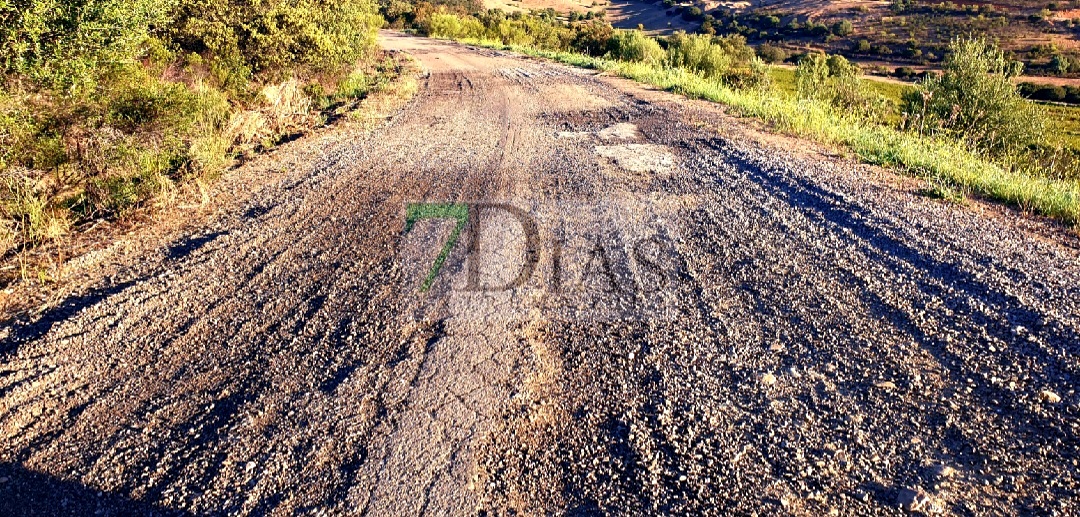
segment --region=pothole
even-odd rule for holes
[[[668,147],[654,144],[633,144],[629,144],[596,146],[595,150],[598,155],[609,159],[618,166],[629,171],[643,173],[647,172],[662,173],[670,172],[674,168],[675,162],[674,155]]]
[[[597,136],[602,140],[608,141],[615,140],[635,140],[639,138],[640,134],[636,125],[629,123],[619,123],[597,132]]]

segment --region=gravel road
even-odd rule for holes
[[[500,52],[386,33],[382,45],[414,56],[425,71],[417,97],[367,138],[294,142],[264,160],[296,165],[187,234],[158,243],[36,317],[6,323],[0,331],[0,515],[684,514],[882,515],[920,513],[1077,515],[1080,511],[1080,250],[1076,237],[1050,223],[977,202],[961,206],[919,195],[917,182],[757,129],[711,106],[584,71]]]

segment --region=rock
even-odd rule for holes
[[[933,472],[935,476],[939,479],[945,479],[953,477],[957,471],[953,468],[945,464],[941,464],[934,467]]]
[[[905,511],[910,512],[938,513],[942,510],[940,505],[928,495],[917,489],[903,489],[898,493],[896,504]]]
[[[1060,396],[1053,392],[1049,390],[1044,389],[1039,392],[1039,399],[1050,404],[1058,404],[1061,400]]]
[[[762,384],[766,386],[771,386],[775,384],[777,380],[774,374],[766,372],[762,375],[760,379]]]

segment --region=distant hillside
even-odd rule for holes
[[[602,0],[484,0],[484,7],[518,11],[553,9],[560,13],[601,13],[618,28],[635,28],[639,26],[652,33],[669,33],[677,30],[743,34],[753,44],[771,43],[795,51],[817,49],[839,54],[892,71],[895,67],[934,68],[939,64],[951,38],[973,33],[985,35],[994,40],[1015,59],[1023,62],[1029,75],[1080,79],[1080,0],[1049,2],[1030,0],[936,2],[916,0],[827,1],[823,0],[694,1]]]

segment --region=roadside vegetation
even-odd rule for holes
[[[441,7],[413,20],[413,26],[424,34],[518,51],[613,73],[685,95],[727,104],[740,114],[761,119],[777,130],[831,144],[845,146],[865,162],[896,167],[926,180],[926,193],[958,200],[972,194],[1060,220],[1069,226],[1080,222],[1080,151],[1056,135],[1058,129],[1045,108],[1023,98],[1009,80],[1023,69],[985,39],[955,38],[945,51],[942,74],[928,74],[916,86],[876,86],[860,77],[861,70],[842,56],[810,53],[802,57],[788,84],[774,84],[775,73],[739,35],[693,35],[680,33],[667,37],[650,38],[637,31],[620,31],[599,20],[565,22],[549,11],[527,16],[490,11],[471,14]]]
[[[256,152],[338,116],[396,72],[397,63],[379,54],[374,37],[384,22],[372,0],[234,0],[226,3],[210,0],[0,0],[0,253],[6,260],[104,219],[124,218],[142,209],[169,203],[186,184],[202,186],[243,155]]]

